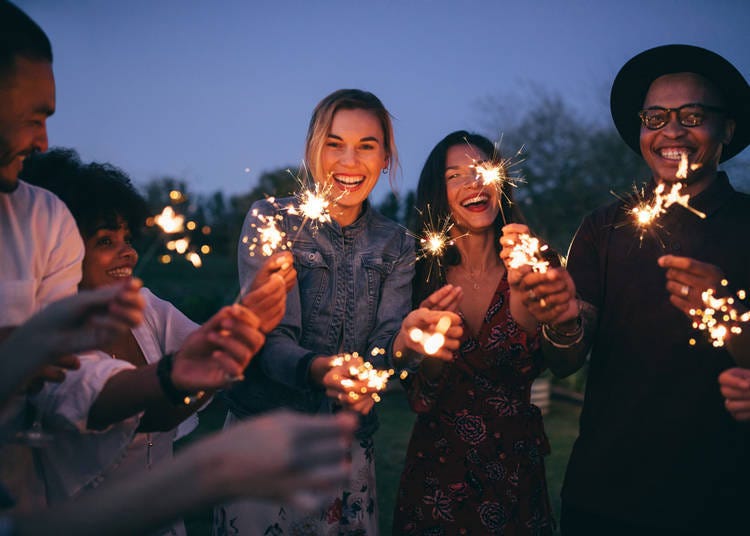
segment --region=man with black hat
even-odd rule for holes
[[[750,430],[747,424],[734,421],[725,409],[717,380],[720,373],[735,364],[750,364],[750,345],[745,332],[720,349],[692,329],[691,308],[703,308],[701,292],[709,288],[727,292],[750,286],[750,252],[740,240],[750,235],[750,196],[736,192],[718,166],[744,149],[750,141],[750,88],[741,74],[724,58],[705,49],[681,44],[653,48],[632,58],[617,75],[611,92],[611,109],[616,127],[627,144],[642,156],[653,174],[645,197],[652,200],[657,184],[670,191],[674,182],[682,180],[681,194],[688,193],[690,206],[706,215],[703,220],[682,206],[672,205],[643,239],[625,200],[596,210],[585,218],[570,247],[567,268],[523,276],[520,287],[528,293],[528,303],[543,325],[543,347],[547,363],[555,374],[565,376],[582,367],[590,350],[590,364],[579,434],[571,456],[562,492],[563,506],[561,525],[564,535],[723,534],[748,525],[740,516],[750,503]],[[722,279],[730,281],[728,290],[721,286]]]

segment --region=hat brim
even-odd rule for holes
[[[661,76],[674,73],[689,72],[698,74],[709,80],[719,88],[725,100],[724,105],[736,123],[733,139],[722,151],[721,162],[726,161],[742,151],[750,144],[750,87],[740,72],[730,63],[720,55],[705,49],[689,45],[666,45],[650,49],[635,56],[622,67],[615,79],[611,90],[610,103],[611,113],[616,127],[621,137],[631,149],[640,155],[640,120],[638,116],[651,83]]]

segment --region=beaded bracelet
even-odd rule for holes
[[[582,319],[580,315],[576,317],[576,325],[572,332],[568,332],[562,331],[550,324],[544,324],[549,332],[564,338],[569,338],[578,337],[582,329]]]
[[[550,337],[548,324],[542,324],[542,334],[545,340],[550,343],[554,347],[560,349],[569,349],[573,347],[582,341],[584,335],[584,331],[581,325],[577,330],[576,337],[577,338],[567,343],[563,343],[554,340]]]

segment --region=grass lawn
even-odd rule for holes
[[[382,400],[377,406],[381,424],[375,438],[376,450],[376,464],[380,521],[380,529],[383,536],[390,534],[394,503],[409,437],[414,419],[414,415],[409,408],[403,390],[394,390],[383,395]],[[550,440],[552,451],[550,456],[545,459],[550,497],[557,520],[559,519],[560,501],[559,494],[569,454],[578,430],[578,419],[580,408],[565,402],[552,401],[550,411],[545,417],[545,428]],[[219,403],[214,403],[201,414],[201,424],[198,430],[181,443],[190,443],[202,435],[221,428],[226,412],[225,408]],[[186,517],[185,522],[190,536],[204,536],[210,534],[210,511],[200,511]]]

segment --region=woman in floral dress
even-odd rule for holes
[[[552,534],[553,524],[548,498],[543,457],[550,451],[539,409],[530,403],[531,383],[545,369],[538,347],[537,323],[522,303],[521,295],[509,286],[506,269],[499,255],[499,238],[503,219],[519,221],[510,204],[510,191],[501,193],[477,179],[476,164],[496,159],[493,143],[481,136],[459,131],[448,135],[433,149],[421,173],[417,195],[422,217],[432,216],[433,224],[450,215],[453,226],[449,233],[457,240],[438,263],[425,259],[418,263],[414,287],[414,303],[430,308],[438,305],[436,296],[456,295],[453,306],[465,321],[461,347],[450,360],[426,358],[406,383],[411,407],[417,414],[397,497],[393,533],[412,535],[474,534]]]

